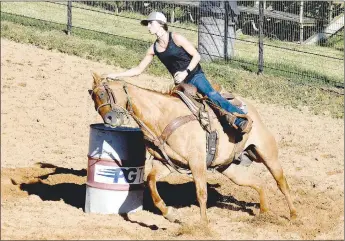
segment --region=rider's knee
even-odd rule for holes
[[[221,102],[221,98],[220,94],[216,91],[212,91],[208,93],[208,98],[215,102]]]
[[[217,99],[219,97],[219,93],[216,91],[212,91],[208,93],[208,96],[211,100],[213,98]]]

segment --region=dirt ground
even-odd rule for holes
[[[313,115],[306,110],[301,111],[280,106],[264,104],[253,100],[264,121],[274,134],[278,142],[280,152],[279,157],[287,177],[298,213],[298,218],[294,221],[289,221],[289,211],[283,195],[278,189],[272,177],[263,165],[255,163],[248,167],[248,171],[260,176],[267,185],[267,195],[271,209],[268,214],[260,215],[258,205],[259,199],[257,193],[251,189],[237,186],[218,173],[208,172],[208,212],[210,223],[207,228],[199,226],[199,209],[195,195],[195,190],[191,177],[174,174],[159,181],[158,187],[162,197],[168,205],[175,207],[182,218],[183,225],[171,223],[162,217],[154,207],[146,189],[144,195],[144,210],[126,215],[109,215],[85,213],[83,209],[85,204],[85,187],[90,124],[103,122],[95,110],[87,90],[91,87],[92,81],[91,70],[101,73],[108,73],[114,71],[116,67],[71,56],[53,51],[44,50],[30,45],[16,43],[1,38],[1,239],[112,239],[258,239],[344,239],[344,122],[330,117]],[[143,75],[130,81],[134,83],[154,88],[158,86],[168,86],[170,80]]]

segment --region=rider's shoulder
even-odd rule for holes
[[[175,43],[180,44],[187,40],[183,35],[175,32],[172,32],[172,37]]]
[[[171,32],[171,36],[175,39],[180,39],[185,37],[181,34],[176,32]]]

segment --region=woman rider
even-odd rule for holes
[[[233,105],[221,96],[218,92],[214,90],[209,82],[206,78],[199,62],[201,58],[200,55],[192,44],[183,36],[177,33],[168,32],[167,20],[163,13],[157,12],[152,12],[146,19],[141,21],[142,25],[147,26],[149,31],[152,35],[156,35],[157,39],[148,49],[145,56],[138,66],[121,73],[113,73],[105,75],[106,78],[111,79],[116,79],[120,77],[129,77],[138,75],[142,73],[152,61],[155,54],[165,66],[174,78],[175,84],[183,82],[194,85],[198,90],[201,93],[205,95],[212,101],[226,111],[232,113],[245,114],[242,110]],[[247,119],[238,117],[233,119],[233,115],[227,120],[231,120],[235,119],[234,123],[229,123],[235,125],[241,133],[247,133],[250,129],[250,125]]]

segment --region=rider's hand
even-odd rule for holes
[[[187,71],[186,70],[184,71],[179,71],[174,74],[174,78],[175,84],[178,84],[182,82],[188,75]]]

